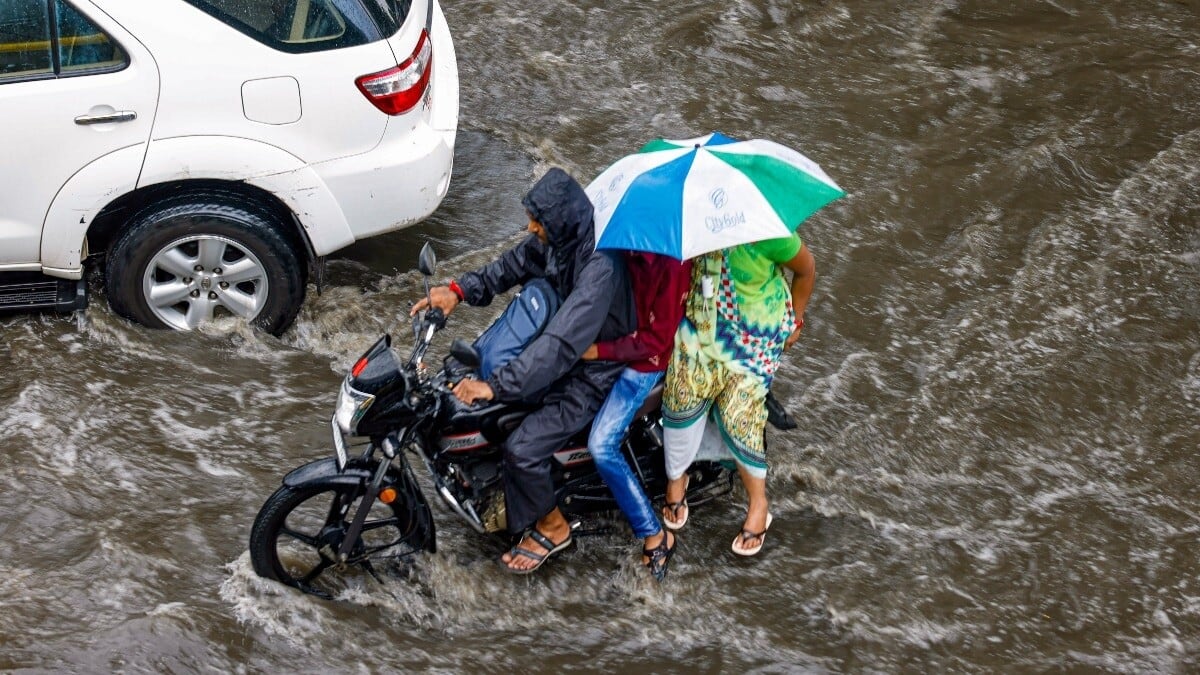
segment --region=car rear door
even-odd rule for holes
[[[0,163],[0,269],[36,269],[39,261],[42,229],[49,205],[69,178],[96,160],[112,155],[105,168],[115,192],[137,182],[157,105],[159,78],[155,62],[143,45],[89,0],[4,0],[0,2],[0,144],[5,158]]]
[[[145,0],[105,0],[123,25],[144,37],[163,74],[158,118],[155,125],[149,164],[155,165],[164,140],[192,137],[219,137],[249,139],[276,147],[309,164],[367,152],[379,144],[388,121],[357,88],[355,78],[393,66],[391,51],[356,0],[155,0],[151,12]],[[236,157],[229,157],[226,174],[238,180],[249,168]]]

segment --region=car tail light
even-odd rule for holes
[[[417,105],[427,89],[431,76],[432,45],[427,32],[422,31],[413,54],[398,66],[384,71],[359,77],[356,81],[357,86],[372,103],[382,111],[390,115],[397,115],[407,112]]]

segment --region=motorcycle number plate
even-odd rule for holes
[[[338,469],[343,470],[347,464],[348,458],[347,449],[345,439],[339,427],[335,418],[331,420],[331,425]]]

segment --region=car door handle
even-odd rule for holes
[[[114,111],[116,112],[98,115],[82,115],[74,118],[75,123],[81,125],[88,125],[106,123],[126,122],[135,120],[137,116],[135,111]]]

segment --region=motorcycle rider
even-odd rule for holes
[[[613,340],[636,330],[637,322],[626,265],[618,253],[594,250],[593,208],[582,187],[562,169],[552,168],[532,187],[522,202],[529,216],[528,236],[491,263],[430,290],[429,298],[415,303],[411,315],[433,305],[449,315],[460,302],[486,307],[496,295],[536,278],[546,278],[561,297],[561,305],[542,333],[513,360],[494,371],[487,380],[463,379],[454,388],[455,397],[467,404],[493,399],[504,402],[539,400],[539,407],[528,415],[506,440],[504,448],[504,483],[508,529],[514,535],[525,531],[525,536],[499,559],[508,572],[529,574],[572,543],[570,525],[556,505],[550,462],[553,454],[591,421],[624,368],[624,363],[602,360],[581,361],[581,355],[593,343]]]
[[[643,540],[643,563],[660,583],[665,578],[676,544],[675,535],[663,529],[642,486],[621,451],[621,443],[636,413],[643,405],[654,387],[662,381],[672,353],[676,331],[682,319],[690,286],[692,263],[649,252],[627,251],[625,257],[635,298],[638,326],[636,331],[617,340],[593,344],[582,355],[583,360],[602,359],[622,362],[626,366],[596,417],[587,443],[596,466],[637,536]]]

